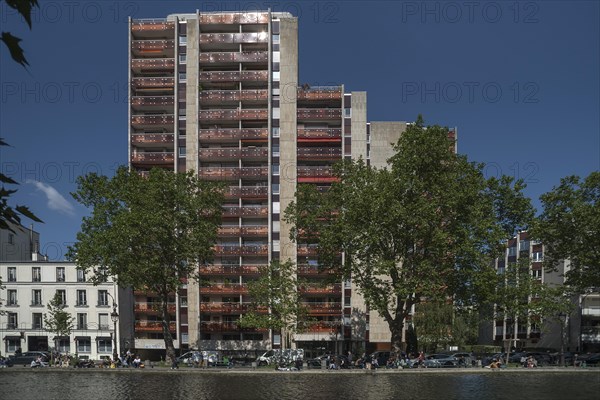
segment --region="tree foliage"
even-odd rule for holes
[[[9,32],[2,32],[0,39],[7,47],[13,60],[24,67],[29,65],[24,54],[24,52],[20,45],[21,39],[18,37],[14,36]],[[30,29],[32,29],[32,25],[31,14],[34,7],[39,7],[37,0],[5,0],[6,4],[17,11],[25,20]]]
[[[383,317],[390,329],[394,348],[400,352],[403,324],[415,305],[423,301],[444,301],[450,298],[462,307],[478,303],[491,292],[495,274],[491,267],[492,261],[501,250],[501,241],[513,234],[515,229],[526,227],[534,213],[529,200],[522,194],[523,184],[504,177],[500,179],[486,179],[483,174],[483,165],[471,163],[463,156],[455,154],[446,128],[438,126],[425,127],[420,116],[416,123],[408,127],[395,146],[395,155],[388,160],[388,168],[379,169],[368,166],[363,160],[346,161],[336,168],[337,181],[327,193],[319,193],[312,186],[299,186],[296,199],[286,210],[285,219],[295,226],[290,237],[298,243],[317,243],[319,251],[319,263],[325,268],[338,269],[355,283],[369,307]],[[340,255],[343,251],[345,257],[342,266]]]
[[[172,337],[169,327],[168,299],[184,285],[187,279],[198,279],[198,265],[210,262],[221,216],[223,191],[220,185],[200,180],[191,172],[184,174],[155,168],[145,177],[121,167],[113,178],[92,174],[78,178],[78,191],[72,195],[78,202],[91,209],[91,215],[84,218],[76,243],[69,250],[67,256],[76,262],[79,268],[93,273],[92,282],[104,282],[109,275],[121,286],[156,293],[161,302],[160,314],[168,357],[175,357]]]
[[[43,314],[45,329],[48,331],[53,333],[58,336],[69,336],[74,327],[74,319],[69,312],[65,311],[65,304],[63,304],[63,300],[60,294],[57,292],[51,301],[47,305],[48,312]]]
[[[260,278],[248,283],[248,289],[251,300],[250,311],[241,318],[239,323],[242,327],[271,329],[277,331],[281,331],[286,335],[303,331],[309,323],[308,308],[302,304],[298,288],[299,283],[296,276],[295,264],[290,261],[282,262],[275,260],[268,265],[260,268]],[[290,343],[283,342],[284,348]]]
[[[531,232],[534,237],[540,240],[545,244],[544,258],[544,265],[547,270],[555,270],[561,260],[568,259],[570,263],[570,268],[566,275],[566,283],[577,290],[582,292],[587,288],[600,286],[600,172],[596,171],[583,180],[579,177],[573,176],[566,177],[561,180],[560,185],[540,197],[543,209]]]

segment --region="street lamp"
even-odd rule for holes
[[[561,327],[560,340],[561,349],[560,352],[560,365],[563,366],[565,365],[564,350],[564,328],[566,324],[567,318],[567,314],[563,313],[560,313],[559,315]]]
[[[111,319],[113,323],[113,360],[116,364],[118,358],[117,341],[117,324],[119,317],[119,315],[117,311],[117,305],[113,296],[108,292],[107,293],[111,298],[113,302],[112,304],[113,310],[110,315]]]

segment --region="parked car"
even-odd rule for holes
[[[588,366],[595,366],[595,367],[600,365],[600,353],[594,353],[596,354],[592,354],[587,357],[583,358],[583,360],[586,364]]]
[[[30,351],[17,355],[9,356],[8,361],[9,365],[16,365],[31,366],[31,363],[37,361],[40,356],[43,363],[48,363],[50,359],[50,353],[45,351]]]
[[[445,354],[433,354],[425,357],[424,366],[428,368],[439,368],[458,367],[458,359],[451,355]]]
[[[218,361],[218,353],[215,351],[191,351],[182,355],[177,358],[177,362],[186,365],[193,365],[195,360],[202,360],[205,366],[215,366]]]
[[[457,353],[449,354],[452,356],[457,359],[457,363],[459,367],[471,367],[473,364],[474,358],[472,354],[467,352],[459,352],[461,353]]]

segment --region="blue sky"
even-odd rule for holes
[[[370,1],[236,2],[220,1],[190,2],[126,1],[40,1],[41,8],[33,14],[33,31],[0,0],[0,29],[21,37],[30,66],[29,73],[13,62],[3,46],[0,50],[0,133],[13,147],[0,149],[0,170],[22,183],[14,202],[27,204],[47,223],[34,225],[42,235],[42,250],[52,259],[61,259],[69,243],[73,242],[86,210],[74,202],[69,193],[76,189],[75,177],[92,171],[110,175],[118,165],[127,163],[127,18],[161,18],[170,13],[218,10],[244,10],[271,6],[273,11],[289,11],[299,17],[300,82],[314,85],[345,84],[347,90],[368,91],[368,118],[372,121],[399,120],[413,121],[420,112],[428,123],[459,127],[459,152],[487,165],[485,171],[489,177],[504,174],[526,179],[527,193],[539,207],[538,197],[559,183],[560,178],[572,174],[583,176],[600,169],[600,3],[596,1],[474,1],[470,2]]]

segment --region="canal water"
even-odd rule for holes
[[[152,370],[133,371],[121,370],[76,370],[64,371],[40,370],[24,371],[5,369],[0,371],[0,399],[59,399],[63,400],[120,399],[230,399],[234,400],[253,399],[326,399],[330,400],[345,399],[478,399],[488,400],[495,399],[600,399],[600,371],[546,372],[536,371],[508,372],[500,371],[448,373],[429,373],[401,372],[368,374],[361,372],[346,373],[326,372],[285,372],[253,373]]]

